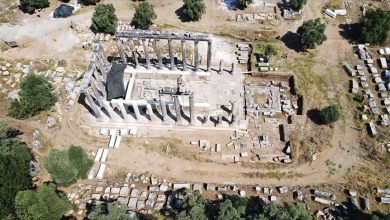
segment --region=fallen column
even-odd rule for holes
[[[145,57],[147,64],[147,69],[150,69],[150,59],[148,49],[148,47],[146,43],[145,39],[142,39],[143,49],[144,49]]]
[[[96,117],[96,118],[100,118],[101,116],[100,112],[98,108],[95,104],[91,96],[88,92],[84,92],[84,93],[89,105],[93,111]]]
[[[207,60],[207,72],[209,72],[211,68],[211,64],[212,48],[212,42],[210,41],[208,41],[208,45]]]
[[[195,71],[196,73],[199,69],[199,58],[198,43],[199,43],[198,41],[194,41],[194,61]]]
[[[170,39],[168,39],[169,54],[170,58],[170,63],[171,67],[170,65],[171,70],[174,70],[175,66],[174,68],[174,57],[172,44],[172,40]]]
[[[187,71],[186,55],[185,42],[186,41],[181,41],[182,49],[182,59],[183,67],[183,71]]]

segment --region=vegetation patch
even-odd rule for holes
[[[50,174],[54,181],[58,184],[62,186],[68,186],[75,182],[78,179],[85,179],[88,173],[93,164],[93,160],[89,159],[87,154],[84,149],[78,146],[71,145],[68,150],[60,150],[54,149],[50,150],[48,156],[44,158],[44,165],[47,170]]]

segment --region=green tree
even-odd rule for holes
[[[12,117],[19,119],[22,119],[37,115],[38,114],[43,111],[48,110],[54,105],[57,100],[55,96],[52,92],[52,86],[45,77],[30,74],[25,78],[21,81],[19,95],[19,99],[13,99],[8,109],[8,114]]]
[[[49,2],[48,0],[20,0],[20,5],[22,9],[27,11],[29,13],[34,13],[36,9],[40,9],[48,7],[50,3]]]
[[[290,0],[290,4],[291,8],[295,11],[297,11],[301,10],[306,3],[306,0]]]
[[[125,206],[121,206],[110,203],[108,206],[100,204],[101,205],[97,205],[93,212],[92,212],[88,215],[88,219],[93,220],[134,220],[138,218],[132,218],[127,214],[126,213],[127,210]]]
[[[244,9],[248,6],[248,4],[252,2],[252,0],[238,0],[237,4],[239,8]]]
[[[208,218],[206,214],[206,210],[207,200],[201,195],[199,191],[194,191],[194,193],[193,193],[187,197],[185,199],[183,203],[183,211],[180,212],[176,217],[176,219],[181,220],[207,220]]]
[[[29,164],[32,158],[31,154],[25,143],[15,138],[15,131],[17,130],[4,123],[0,122],[0,193],[0,219],[2,219],[13,215],[15,211],[15,203],[14,198],[19,191],[29,189],[32,185],[31,177],[29,173],[30,171],[30,166]]]
[[[47,170],[50,174],[53,180],[57,183],[62,186],[67,186],[75,182],[79,178],[85,178],[88,172],[93,164],[93,160],[89,159],[84,149],[80,147],[72,145],[68,150],[60,150],[54,149],[50,150],[48,156],[44,158],[44,165]]]
[[[89,171],[93,164],[93,162],[90,158],[89,160],[86,152],[82,147],[78,146],[71,145],[69,149],[68,150],[68,157],[70,161],[70,162],[78,171],[77,179],[78,178],[82,178],[82,179],[86,178]]]
[[[201,19],[202,15],[205,13],[206,9],[205,5],[203,1],[204,0],[184,0],[184,7],[183,5],[184,12],[189,19],[189,20],[193,21],[197,21]]]
[[[241,212],[233,206],[232,202],[228,199],[226,200],[220,204],[219,213],[218,211],[218,216],[217,220],[239,220],[241,217]]]
[[[340,108],[336,105],[332,105],[328,106],[319,111],[319,116],[323,124],[330,124],[335,122],[339,120],[341,116],[341,112]]]
[[[303,50],[311,49],[315,49],[316,45],[321,45],[323,41],[327,39],[326,35],[324,34],[326,26],[326,25],[321,23],[319,18],[312,20],[304,21],[302,26],[298,27],[297,33],[299,37],[299,41],[301,46]]]
[[[72,207],[70,203],[67,199],[62,193],[58,193],[56,188],[53,183],[48,185],[44,184],[44,185],[39,186],[37,190],[30,190],[22,191],[18,193],[15,199],[16,213],[18,219],[23,220],[34,220],[61,219],[65,212],[71,209]]]
[[[382,8],[379,8],[375,10],[373,9],[369,9],[367,10],[365,15],[361,21],[361,28],[360,30],[361,40],[367,43],[382,43],[387,39],[389,31],[390,31],[390,11],[381,9]]]
[[[115,9],[113,5],[111,4],[98,4],[95,9],[95,11],[93,15],[92,20],[91,30],[95,32],[99,32],[103,33],[114,34],[116,30],[117,26],[118,20],[115,14]]]
[[[277,53],[277,52],[274,46],[270,44],[267,44],[264,50],[264,55],[268,57],[268,59],[272,56],[276,55]]]
[[[150,3],[146,2],[142,2],[136,7],[134,16],[132,20],[132,25],[139,29],[148,30],[153,23],[153,20],[157,18],[157,15],[155,14],[153,6]]]
[[[101,1],[99,0],[82,0],[82,4],[87,5],[95,5],[99,2]]]
[[[275,203],[271,203],[269,206],[265,207],[265,208],[264,212],[260,214],[257,214],[251,219],[256,220],[266,220],[264,219],[271,220],[313,220],[314,218],[310,212],[302,205],[291,205],[287,204],[287,203],[282,206],[280,206]]]

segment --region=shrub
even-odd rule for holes
[[[388,36],[388,32],[390,31],[390,11],[384,10],[380,8],[375,10],[371,9],[368,9],[364,17],[361,22],[361,31],[360,29],[361,40],[368,43],[382,43],[386,40]]]
[[[20,4],[21,8],[29,13],[34,13],[36,9],[40,9],[45,8],[49,6],[49,1],[47,0],[20,0]]]
[[[12,117],[19,119],[27,118],[36,115],[45,110],[49,110],[53,106],[57,100],[55,96],[52,92],[52,86],[45,77],[30,74],[25,78],[21,81],[19,95],[19,99],[12,100],[10,105],[8,109],[8,114]]]
[[[26,144],[15,138],[15,133],[17,130],[0,121],[0,193],[0,219],[3,219],[14,214],[15,210],[15,202],[14,198],[19,191],[26,190],[32,186],[29,163],[32,158],[31,154]]]
[[[196,21],[200,20],[202,16],[205,12],[206,8],[204,3],[203,0],[184,0],[184,4],[183,9],[184,7],[184,12],[188,18],[192,21]]]
[[[340,109],[337,105],[331,105],[329,106],[328,106],[319,111],[319,115],[322,123],[325,124],[330,124],[335,122],[339,120],[341,116],[341,112]]]
[[[50,174],[53,180],[57,183],[62,186],[66,186],[70,185],[75,182],[78,178],[82,179],[86,177],[89,170],[93,164],[93,160],[89,159],[84,149],[80,147],[72,145],[68,150],[61,150],[53,149],[49,152],[48,156],[44,158],[44,165],[47,170]]]
[[[301,10],[306,3],[306,0],[290,0],[290,4],[291,8],[295,11],[297,11]]]
[[[99,2],[101,1],[99,0],[82,0],[82,4],[87,5],[95,5]]]
[[[153,20],[157,18],[157,15],[155,14],[153,6],[150,3],[146,2],[142,2],[136,7],[134,16],[132,20],[132,26],[133,24],[136,28],[145,30],[149,29],[153,22]]]
[[[302,25],[298,28],[297,33],[299,37],[299,41],[302,49],[305,50],[310,49],[314,49],[317,45],[321,45],[323,41],[327,39],[326,35],[324,34],[326,26],[324,26],[326,25],[321,23],[319,18],[312,20],[304,21]]]
[[[95,11],[93,15],[92,20],[91,30],[95,32],[99,32],[111,34],[114,34],[116,30],[118,20],[115,14],[115,9],[113,5],[111,4],[98,4],[95,9]]]
[[[56,188],[54,184],[44,185],[39,186],[37,190],[32,190],[22,191],[18,193],[15,199],[16,208],[16,212],[18,219],[23,220],[59,219],[61,219],[65,212],[71,209],[72,207],[70,203],[67,199],[62,193],[58,193]]]

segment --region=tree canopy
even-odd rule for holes
[[[208,218],[206,214],[206,208],[207,202],[205,198],[201,195],[199,191],[195,191],[194,193],[185,198],[184,202],[183,203],[183,210],[178,214],[176,219],[181,220],[207,220]]]
[[[99,2],[101,1],[99,0],[82,0],[82,2],[81,0],[82,4],[87,5],[95,5]]]
[[[22,80],[20,84],[19,99],[12,100],[8,109],[8,114],[12,117],[19,119],[22,119],[37,115],[42,111],[48,110],[54,105],[57,100],[55,96],[52,92],[52,86],[45,77],[31,74]]]
[[[13,215],[15,211],[15,207],[14,198],[19,191],[25,190],[30,188],[32,184],[30,173],[30,166],[29,164],[32,158],[31,154],[25,143],[15,138],[14,139],[17,130],[2,122],[0,122],[0,208],[0,219]]]
[[[361,21],[361,28],[360,30],[361,40],[366,43],[383,43],[388,38],[388,34],[390,30],[390,11],[381,9],[382,8],[379,8],[375,10],[373,9],[369,9],[367,10],[365,15]]]
[[[205,5],[203,1],[204,0],[184,0],[184,4],[183,9],[185,15],[192,21],[196,21],[200,20],[203,14],[205,13],[206,9]]]
[[[84,149],[78,146],[72,146],[67,150],[60,150],[54,149],[50,150],[48,156],[44,158],[44,165],[47,170],[50,174],[53,180],[58,184],[62,186],[67,186],[75,182],[79,178],[85,178],[87,175],[89,170],[93,164],[93,160],[89,159]]]
[[[325,124],[330,124],[335,122],[339,120],[341,116],[341,112],[340,108],[336,105],[331,105],[329,106],[328,106],[319,111],[319,115],[322,123]]]
[[[121,206],[110,203],[111,204],[105,205],[101,204],[97,205],[93,211],[88,215],[88,219],[93,220],[133,220],[138,218],[132,218],[126,213],[127,211],[126,206]]]
[[[301,10],[306,3],[306,0],[290,0],[290,4],[291,8],[295,11],[297,11]]]
[[[18,193],[15,199],[16,213],[18,219],[23,220],[34,220],[61,219],[65,212],[71,209],[72,207],[70,203],[67,199],[62,193],[58,193],[54,184],[44,184],[39,186],[37,190],[30,190],[22,191]]]
[[[252,0],[238,0],[237,2],[237,6],[241,9],[245,9]]]
[[[92,18],[91,30],[95,32],[114,34],[116,30],[117,26],[118,20],[115,14],[115,9],[113,5],[111,4],[98,4],[95,9],[95,11]]]
[[[132,25],[139,29],[148,30],[153,23],[153,20],[157,18],[157,15],[155,14],[153,6],[148,2],[142,2],[136,7],[134,16],[132,20]]]
[[[314,49],[317,45],[321,45],[323,41],[327,39],[326,35],[324,34],[326,26],[326,25],[321,23],[319,18],[312,20],[304,21],[302,25],[298,28],[297,33],[299,37],[299,41],[302,49],[305,50],[310,49]]]
[[[29,13],[34,13],[36,9],[40,9],[48,7],[50,3],[49,2],[48,0],[20,0],[20,5],[22,9],[27,11]]]

